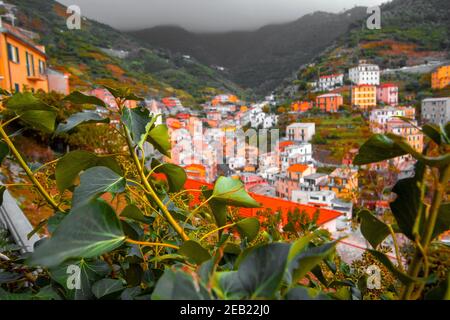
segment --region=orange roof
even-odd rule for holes
[[[341,215],[341,213],[332,210],[317,208],[313,206],[305,205],[277,198],[269,197],[252,193],[248,193],[263,206],[260,208],[240,208],[239,211],[240,215],[244,217],[249,217],[258,216],[258,212],[267,208],[271,208],[274,212],[281,209],[283,223],[287,223],[288,217],[288,212],[292,212],[296,209],[307,214],[311,219],[318,210],[319,214],[317,224],[320,225],[335,219]],[[188,179],[185,184],[185,189],[200,189],[203,185],[212,189],[214,185],[204,182]],[[198,192],[192,204],[196,204],[200,203],[198,197],[199,193]],[[195,197],[195,192],[191,192]]]
[[[284,149],[288,146],[292,145],[295,143],[292,141],[283,141],[279,142],[279,143],[278,147],[280,151],[284,151]]]
[[[293,164],[295,165],[291,165],[288,169],[289,172],[302,172],[306,171],[309,167],[307,165],[301,164]]]

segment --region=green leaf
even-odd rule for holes
[[[50,106],[29,92],[23,93],[16,93],[7,100],[4,104],[6,108],[17,113],[17,114],[21,114],[28,111],[49,111],[56,112],[56,108]]]
[[[22,120],[34,128],[42,131],[48,133],[52,133],[54,130],[56,118],[56,113],[52,111],[34,110],[24,112],[20,115],[20,119]]]
[[[77,126],[81,124],[96,123],[109,123],[110,119],[108,118],[104,118],[98,114],[94,112],[81,112],[72,115],[68,118],[66,123],[60,123],[57,128],[55,132],[57,135],[71,130]]]
[[[103,107],[107,107],[105,103],[100,99],[94,96],[86,95],[82,93],[79,91],[73,91],[73,92],[66,96],[63,100],[71,102],[75,104],[89,104]]]
[[[139,222],[146,224],[150,224],[153,223],[153,218],[144,215],[140,209],[136,206],[134,204],[130,204],[124,208],[120,216],[124,218],[126,218]]]
[[[285,243],[273,243],[257,247],[250,251],[241,262],[237,273],[243,289],[250,298],[273,298],[280,287],[285,272],[290,245]]]
[[[317,289],[313,288],[309,288],[301,286],[296,286],[288,291],[286,295],[286,300],[331,300],[331,298],[326,294]]]
[[[247,241],[250,242],[254,240],[257,236],[259,232],[260,227],[260,223],[258,219],[253,217],[251,218],[246,218],[236,223],[236,226],[238,231],[242,238],[247,238]]]
[[[107,86],[104,85],[103,87],[105,88],[116,98],[128,100],[142,101],[144,98],[138,96],[131,92],[131,89],[127,88],[114,88]]]
[[[134,108],[123,108],[122,121],[130,132],[130,134],[135,145],[142,146],[147,136],[147,134],[151,127],[152,123],[152,117],[148,109]]]
[[[336,242],[331,242],[318,247],[314,247],[303,250],[289,262],[287,280],[292,284],[296,284],[299,280],[303,279],[306,275],[310,271],[326,258],[335,251]]]
[[[446,301],[450,300],[450,271],[447,276],[447,278],[440,282],[438,286],[429,291],[425,296],[425,300],[446,300]]]
[[[148,132],[147,141],[151,143],[159,152],[168,157],[172,156],[170,154],[171,144],[167,126],[165,125],[159,125],[152,129]]]
[[[116,294],[117,294],[125,289],[125,288],[121,280],[115,279],[101,279],[93,284],[92,287],[92,291],[96,298],[98,299]]]
[[[89,168],[99,166],[103,166],[109,168],[118,174],[122,175],[122,170],[113,157],[99,157],[92,153],[80,150],[76,150],[67,154],[58,160],[55,173],[56,183],[59,191],[62,192],[72,186],[80,172]]]
[[[442,141],[441,133],[439,127],[438,127],[435,125],[429,124],[425,124],[422,128],[422,130],[425,134],[427,136],[438,145],[441,145]]]
[[[80,185],[74,190],[72,203],[72,207],[75,208],[82,206],[104,193],[109,192],[114,194],[123,192],[126,186],[126,182],[125,178],[119,175],[107,167],[94,167],[85,171],[80,177]]]
[[[262,205],[252,198],[246,191],[243,184],[240,180],[229,177],[225,177],[221,176],[217,180],[214,187],[213,194],[214,199],[219,202],[229,205],[238,207],[257,208]]]
[[[152,300],[210,300],[211,298],[208,292],[202,283],[197,282],[192,276],[180,270],[166,269],[162,277],[158,281],[151,297]]]
[[[183,243],[183,244],[178,251],[178,254],[183,255],[189,258],[197,264],[199,265],[204,262],[212,258],[208,251],[204,248],[198,243],[194,241],[190,240]]]
[[[81,259],[79,260],[69,260],[62,264],[49,270],[53,280],[59,283],[66,290],[66,299],[77,300],[85,300],[92,299],[94,296],[91,289],[93,283],[107,276],[111,271],[111,269],[105,261],[99,260]],[[76,272],[76,269],[70,269],[74,266],[79,268],[79,273]],[[78,280],[79,280],[79,287],[78,289],[74,286]],[[73,285],[71,290],[68,286],[68,282]],[[79,275],[79,279],[78,279],[75,278]]]
[[[8,156],[9,152],[10,151],[8,146],[5,142],[1,141],[0,142],[0,164],[2,163],[6,156]]]
[[[154,170],[154,172],[159,173],[163,173],[167,178],[169,186],[169,192],[178,192],[183,189],[184,186],[187,179],[187,175],[183,168],[179,166],[174,164],[168,163],[161,164],[158,160],[152,158],[152,163],[151,165]]]
[[[414,241],[413,229],[420,206],[420,190],[417,184],[417,180],[414,178],[406,178],[398,181],[392,191],[398,195],[394,202],[390,203],[391,210],[396,219],[399,228],[408,238]],[[418,227],[422,229],[422,226]]]
[[[375,134],[367,141],[362,145],[359,151],[354,160],[354,165],[361,165],[379,162],[385,160],[393,158],[404,155],[407,153],[395,143],[392,139],[385,135],[379,134]]]
[[[239,300],[244,298],[247,294],[243,287],[238,275],[238,271],[227,271],[225,272],[215,272],[213,276],[213,288],[216,293],[220,299],[227,300]]]
[[[375,250],[368,249],[369,252],[388,269],[395,276],[405,285],[413,282],[417,282],[418,279],[415,279],[397,269],[397,268],[386,255],[382,253]]]
[[[66,260],[72,258],[91,258],[96,257],[113,250],[120,246],[125,241],[125,236],[122,230],[120,222],[113,209],[106,202],[99,200],[93,200],[88,205],[72,210],[56,229],[52,237],[37,247],[31,258],[30,264],[51,267],[57,266]]]
[[[384,241],[384,240],[390,233],[389,227],[383,222],[378,219],[372,214],[367,210],[361,210],[358,215],[361,220],[361,231],[364,237],[371,245],[375,250],[379,244]]]

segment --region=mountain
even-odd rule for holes
[[[215,94],[223,92],[232,92],[243,97],[248,93],[231,81],[225,75],[214,69],[206,66],[195,59],[184,57],[180,54],[163,49],[155,49],[141,43],[130,36],[108,26],[89,19],[83,18],[81,25],[81,30],[69,30],[66,25],[66,20],[68,16],[66,7],[53,0],[11,0],[6,2],[16,6],[15,13],[17,17],[16,24],[20,27],[33,31],[41,36],[39,42],[45,45],[52,67],[69,72],[71,76],[71,83],[73,87],[82,88],[90,87],[94,84],[125,85],[134,87],[140,94],[151,94],[157,96],[178,95],[187,105],[193,105],[202,101]]]
[[[295,21],[289,23],[265,26],[255,31],[216,33],[193,33],[176,26],[163,26],[130,32],[137,39],[144,41],[154,47],[159,47],[191,56],[208,65],[224,67],[229,74],[231,80],[247,88],[251,88],[260,93],[266,93],[278,86],[279,82],[332,44],[334,40],[346,33],[352,23],[360,19],[366,15],[366,9],[361,7],[355,8],[339,14],[320,12],[306,15]]]
[[[340,72],[347,73],[348,69],[362,59],[378,64],[383,69],[397,69],[424,64],[430,61],[440,61],[444,62],[450,59],[450,0],[394,0],[381,6],[381,30],[368,30],[365,26],[365,20],[355,22],[347,33],[341,37],[330,47],[312,60],[310,64],[302,66],[293,79],[286,79],[277,90],[280,96],[291,99],[301,99],[306,98],[305,83],[311,81],[316,81],[318,75]],[[389,76],[384,76],[383,80],[394,81],[408,85],[418,91],[422,89],[429,89],[429,74],[407,74],[402,71]]]

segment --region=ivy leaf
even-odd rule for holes
[[[72,204],[73,208],[77,208],[86,204],[100,195],[107,192],[114,193],[120,193],[124,191],[126,186],[126,182],[125,178],[119,175],[107,167],[94,167],[85,171],[80,177],[80,185],[74,190]]]
[[[191,275],[180,270],[166,269],[164,273],[157,283],[151,297],[152,300],[210,300],[211,298],[208,292],[202,283],[197,282]]]
[[[212,258],[208,251],[204,248],[198,243],[194,241],[190,240],[183,243],[183,244],[178,251],[179,255],[183,255],[189,258],[197,264],[199,265],[204,262]]]
[[[393,158],[407,154],[404,150],[397,145],[393,140],[385,135],[379,134],[375,134],[367,141],[362,145],[359,151],[354,160],[354,165],[361,165],[379,162],[385,160]]]
[[[99,106],[106,108],[106,104],[100,99],[94,96],[86,95],[82,93],[79,91],[74,91],[67,96],[62,100],[71,102],[75,104],[87,104]]]
[[[118,248],[125,241],[125,236],[122,230],[120,222],[113,209],[105,202],[101,200],[93,200],[87,205],[73,209],[59,225],[51,238],[45,241],[37,247],[30,260],[30,264],[50,267],[54,267],[71,258],[93,258]]]
[[[81,259],[77,260],[69,260],[59,266],[49,269],[50,273],[53,280],[59,283],[66,291],[66,298],[76,300],[88,300],[93,298],[94,296],[91,289],[93,283],[108,275],[111,271],[111,269],[105,261],[94,259],[96,260],[86,259]],[[72,271],[69,266],[74,266],[79,268],[79,279],[72,279],[68,276],[77,276],[77,272],[71,273],[67,271]],[[73,287],[73,289],[69,289],[67,285],[70,280],[79,280],[79,288]]]
[[[131,92],[132,91],[128,88],[114,88],[104,85],[103,87],[107,89],[115,98],[123,99],[128,100],[141,101],[145,100],[143,98],[138,96]]]
[[[399,228],[408,238],[414,241],[414,237],[413,230],[420,205],[420,190],[417,184],[416,178],[406,178],[398,181],[392,191],[398,195],[394,202],[390,203],[391,210],[396,219]],[[422,229],[422,226],[418,227]]]
[[[246,218],[236,223],[236,226],[238,231],[242,238],[247,238],[247,241],[250,242],[254,240],[257,236],[259,232],[260,227],[260,223],[258,219],[253,217],[251,218]]]
[[[166,156],[170,158],[170,154],[171,144],[167,126],[165,125],[158,125],[149,131],[147,137],[147,141],[151,143],[159,152]]]
[[[106,278],[108,279],[102,279],[96,282],[92,285],[92,291],[96,298],[98,299],[106,297],[110,297],[112,295],[117,294],[125,289],[125,288],[121,280],[115,279],[110,279]]]
[[[88,112],[80,112],[72,115],[68,118],[66,123],[60,123],[57,128],[55,132],[56,135],[69,131],[81,124],[96,123],[109,123],[110,119],[109,118],[105,118],[94,112],[90,111]]]
[[[331,298],[326,294],[317,289],[313,288],[309,288],[301,286],[296,286],[288,291],[285,298],[288,300],[331,300]]]
[[[147,134],[151,127],[152,122],[151,121],[152,117],[147,109],[135,108],[123,108],[122,121],[130,132],[130,134],[135,145],[142,147],[142,145],[145,140]]]
[[[243,289],[250,298],[273,298],[280,287],[286,267],[290,245],[286,243],[272,243],[254,248],[246,254],[239,266],[238,273],[237,273]]]
[[[308,248],[302,251],[289,262],[288,271],[288,279],[291,279],[290,283],[295,284],[300,280],[304,278],[308,272],[309,272],[315,267],[322,261],[335,251],[336,242],[331,242],[318,247]]]
[[[439,127],[436,126],[431,124],[425,124],[422,128],[422,130],[425,134],[427,136],[438,145],[441,145],[442,141],[441,133]]]
[[[146,224],[150,224],[152,223],[154,219],[150,217],[144,215],[140,209],[136,206],[134,204],[130,204],[124,208],[120,215],[121,217],[130,219],[139,222]]]
[[[367,210],[361,210],[358,215],[361,220],[361,231],[364,237],[371,245],[375,250],[379,244],[384,241],[384,240],[390,233],[389,227],[383,222],[378,219],[372,214]]]
[[[227,300],[238,300],[242,299],[246,296],[246,292],[242,286],[238,275],[238,271],[228,271],[224,272],[215,272],[213,276],[213,280],[214,284],[213,289],[218,295],[220,299]]]
[[[52,111],[34,110],[24,112],[20,115],[20,119],[22,120],[34,128],[42,131],[48,133],[52,133],[54,130],[56,118],[56,113]]]
[[[80,150],[76,150],[67,154],[58,160],[55,173],[56,183],[59,191],[62,192],[73,185],[80,172],[89,168],[99,166],[107,167],[120,175],[122,174],[121,169],[113,157],[99,157],[92,153]]]
[[[229,205],[238,207],[257,208],[262,205],[252,198],[246,191],[243,184],[240,180],[229,177],[220,176],[216,182],[213,191],[213,196],[216,201]]]
[[[10,151],[8,146],[5,142],[1,141],[0,142],[0,164],[2,163],[5,158],[9,153],[9,151]]]
[[[386,255],[382,253],[375,250],[368,249],[369,252],[388,269],[395,276],[405,285],[414,282],[415,282],[419,279],[415,279],[397,269],[397,268]]]
[[[50,106],[43,101],[38,98],[30,92],[23,93],[16,93],[7,100],[4,104],[6,108],[20,115],[28,111],[47,111],[56,112],[56,108]]]
[[[156,159],[152,159],[152,164],[150,165],[154,168],[154,172],[159,173],[163,173],[167,178],[169,186],[169,192],[178,192],[183,189],[185,183],[187,179],[187,175],[183,168],[177,165],[169,163],[165,163],[163,164]]]

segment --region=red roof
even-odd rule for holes
[[[398,85],[393,83],[383,83],[378,87],[382,88],[397,87],[398,87]]]
[[[294,142],[292,141],[281,141],[278,146],[279,150],[279,151],[283,152],[285,148],[289,146],[294,144]]]
[[[293,212],[296,208],[305,213],[312,219],[314,215],[319,210],[319,215],[317,224],[320,225],[335,219],[341,215],[341,213],[332,210],[317,208],[313,206],[305,205],[281,199],[259,195],[252,193],[248,193],[263,206],[260,208],[240,208],[239,211],[242,217],[249,217],[258,216],[258,212],[266,208],[270,208],[275,212],[281,209],[283,222],[287,224],[288,212]],[[212,189],[214,185],[204,182],[188,179],[185,184],[185,189],[200,189],[203,185]],[[196,197],[192,204],[200,203],[198,197]],[[194,195],[195,195],[195,192],[190,192]]]
[[[329,75],[325,75],[320,77],[321,78],[326,78],[339,77],[344,75],[342,74],[333,74]]]

